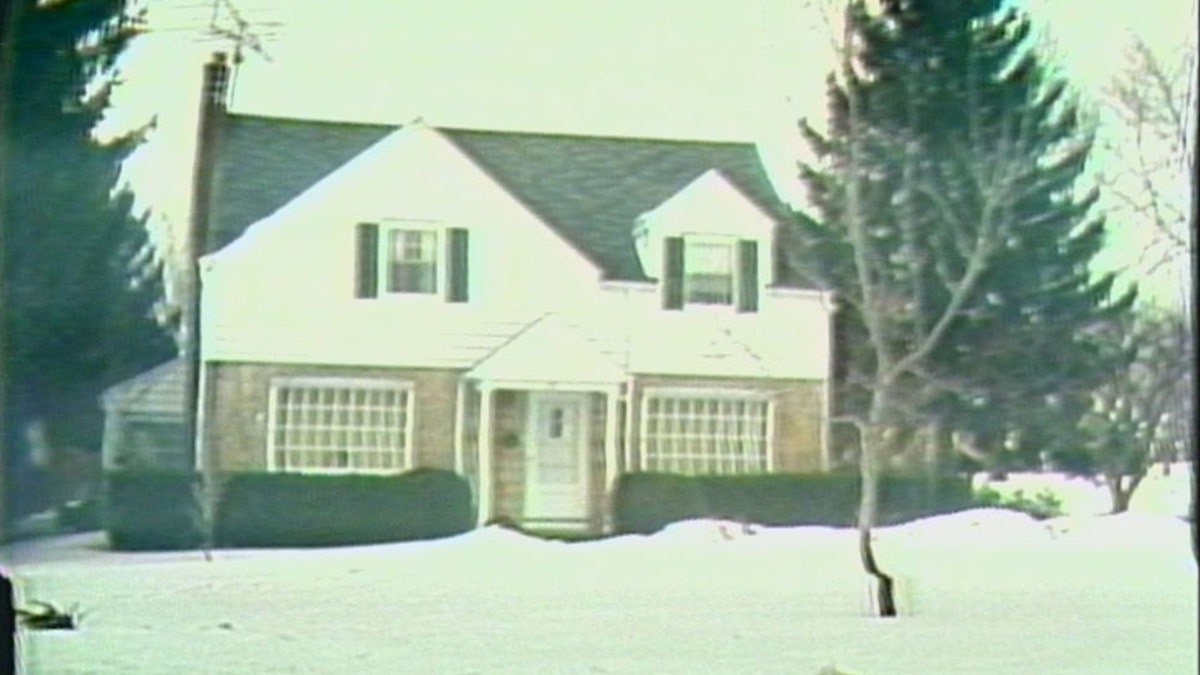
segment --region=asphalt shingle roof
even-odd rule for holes
[[[494,179],[603,270],[606,279],[645,280],[633,246],[632,231],[637,216],[657,206],[711,168],[719,170],[754,202],[782,223],[787,221],[787,207],[778,199],[761,164],[755,146],[749,143],[650,139],[452,129],[439,130]],[[266,216],[397,128],[393,126],[305,121],[228,114],[218,152],[210,251],[224,246],[250,224]]]

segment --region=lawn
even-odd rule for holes
[[[499,528],[486,528],[441,541],[327,549],[218,551],[211,562],[198,553],[120,553],[105,551],[102,535],[88,534],[26,542],[3,549],[0,558],[18,583],[19,602],[46,600],[82,611],[79,630],[19,632],[19,661],[27,673],[623,673],[780,673],[814,675],[826,666],[861,675],[953,673],[1169,674],[1197,672],[1197,570],[1185,520],[1188,474],[1185,468],[1151,480],[1129,514],[1099,517],[1077,483],[1060,482],[1070,515],[1042,522],[1006,509],[978,509],[877,530],[879,561],[899,579],[901,619],[870,618],[852,531],[826,528],[755,528],[748,534],[713,521],[682,522],[650,537],[633,536],[578,543],[544,541]],[[1017,477],[997,489],[1018,490],[1022,480],[1047,483],[1046,477]]]

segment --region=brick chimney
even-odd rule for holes
[[[187,235],[184,281],[185,304],[182,340],[185,376],[184,442],[192,451],[194,465],[202,471],[205,488],[206,544],[210,545],[211,533],[212,467],[207,454],[202,451],[203,400],[201,394],[201,285],[199,260],[207,251],[217,146],[225,115],[230,75],[228,60],[224,53],[216,52],[204,67],[198,122],[192,188],[192,202]]]

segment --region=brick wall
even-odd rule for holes
[[[266,470],[269,391],[271,378],[279,377],[341,377],[386,379],[410,382],[413,387],[413,458],[415,466],[454,470],[454,420],[459,371],[449,370],[247,363],[215,363],[208,370],[209,406],[206,418],[205,441],[207,450],[213,453],[215,469],[219,471]]]

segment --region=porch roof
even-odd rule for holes
[[[582,331],[557,314],[547,314],[534,321],[478,362],[465,375],[466,379],[484,383],[520,383],[525,386],[552,388],[556,386],[570,387],[581,385],[614,385],[624,381],[627,373],[591,339]]]

